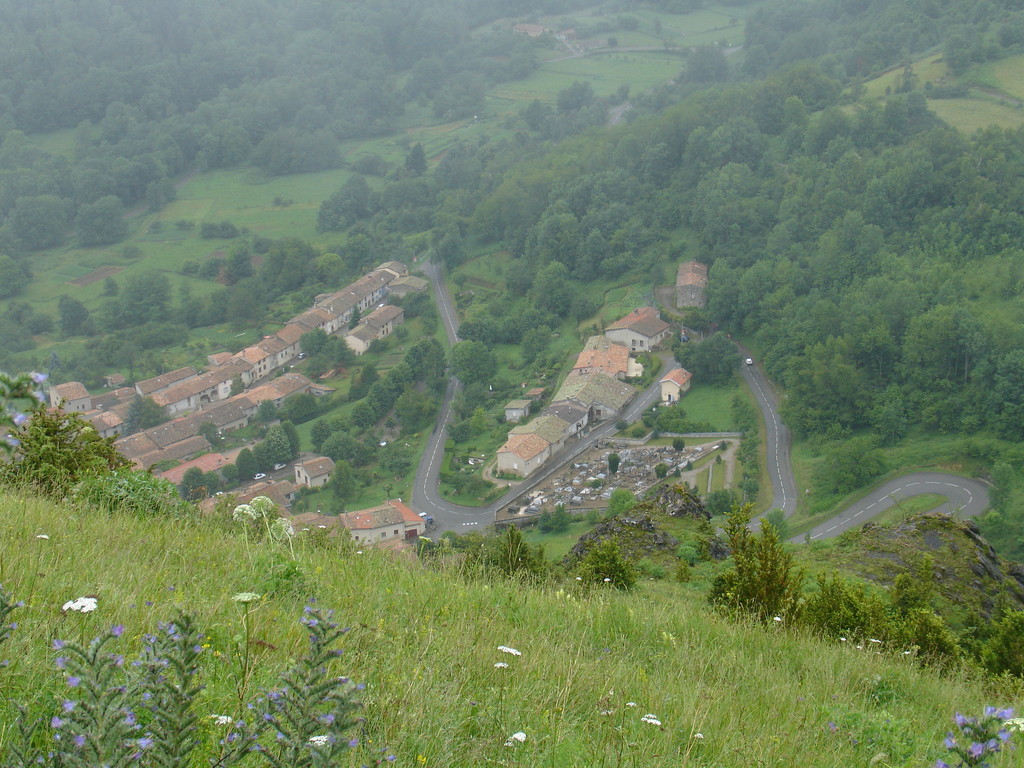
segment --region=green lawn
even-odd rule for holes
[[[713,425],[716,431],[734,431],[738,428],[733,417],[732,400],[738,395],[742,395],[742,390],[738,383],[725,387],[706,384],[694,384],[680,401],[688,419],[698,422],[707,422]]]

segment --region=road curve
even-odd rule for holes
[[[979,480],[938,472],[917,472],[896,478],[873,490],[836,516],[811,530],[808,537],[812,540],[836,536],[849,529],[860,525],[906,499],[916,495],[928,493],[945,496],[948,501],[933,510],[962,517],[977,516],[989,507],[988,490],[985,484]],[[793,540],[806,540],[806,534]]]

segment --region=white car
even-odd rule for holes
[[[745,364],[749,366],[753,365],[753,359],[751,358],[746,358],[745,360]]]
[[[254,480],[261,480],[266,478],[266,474],[264,473],[258,473],[254,476]]]

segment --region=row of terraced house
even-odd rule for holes
[[[136,465],[145,468],[162,461],[182,459],[211,449],[210,443],[199,432],[200,425],[211,422],[221,434],[247,426],[261,403],[269,400],[279,406],[289,397],[302,393],[321,395],[334,391],[297,373],[278,374],[300,356],[300,337],[317,328],[328,334],[343,334],[348,345],[361,355],[374,339],[386,337],[404,318],[401,308],[382,305],[392,286],[398,295],[425,288],[426,282],[410,275],[404,264],[390,260],[339,291],[317,296],[312,307],[289,321],[281,330],[236,353],[222,352],[207,356],[208,368],[202,372],[188,366],[93,397],[80,382],[69,382],[51,387],[50,405],[80,414],[104,437],[119,435],[135,397],[148,397],[174,420],[114,441],[119,451]],[[362,318],[355,328],[349,328],[357,312]],[[239,380],[245,391],[231,395]],[[347,338],[358,331],[357,342]]]

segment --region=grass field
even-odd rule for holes
[[[1024,98],[1024,56],[1014,56],[994,62],[973,66],[959,79],[949,72],[940,54],[931,54],[913,62],[913,70],[918,80],[918,87],[922,88],[929,82],[935,85],[967,84],[970,93],[966,98],[944,99],[930,99],[927,106],[943,121],[967,134],[992,125],[1011,129],[1024,123],[1024,109],[1019,102]],[[895,90],[903,72],[903,67],[897,67],[865,83],[865,92],[869,97],[884,98],[887,90]]]
[[[738,395],[742,396],[742,390],[738,384],[725,387],[702,384],[694,384],[681,400],[681,404],[688,418],[693,421],[707,422],[713,425],[716,431],[733,431],[737,429],[733,414],[732,399]]]
[[[206,635],[199,658],[197,762],[217,761],[219,734],[209,716],[249,717],[246,703],[263,690],[279,686],[279,674],[305,650],[308,632],[297,621],[312,598],[350,629],[340,642],[345,654],[329,662],[330,672],[363,683],[359,746],[344,754],[337,765],[358,766],[395,754],[395,764],[445,768],[477,765],[677,768],[681,766],[863,766],[874,765],[923,766],[947,754],[942,743],[955,711],[977,716],[985,705],[1019,704],[1020,686],[952,668],[930,667],[883,647],[880,655],[797,630],[739,623],[708,609],[701,566],[690,584],[643,580],[633,594],[578,586],[573,579],[537,586],[514,580],[466,577],[458,566],[436,566],[371,548],[360,554],[347,542],[302,536],[290,547],[244,538],[231,521],[211,518],[189,521],[134,517],[7,495],[0,499],[0,539],[5,549],[3,587],[24,604],[9,617],[18,625],[2,648],[0,722],[15,723],[22,716],[50,721],[73,691],[54,664],[53,639],[85,641],[117,624],[126,630],[107,650],[127,656],[126,671],[145,644],[142,636],[184,608]],[[91,614],[61,613],[60,605],[81,595],[96,595],[98,608]],[[991,761],[994,768],[1017,765],[1019,753],[1008,750]],[[230,598],[245,590],[261,596],[246,608]],[[14,729],[0,729],[0,753],[9,749]],[[513,748],[503,744],[519,730],[527,739]],[[499,645],[514,647],[518,656],[496,650]],[[662,725],[641,721],[647,712]],[[254,654],[247,667],[241,650]]]

